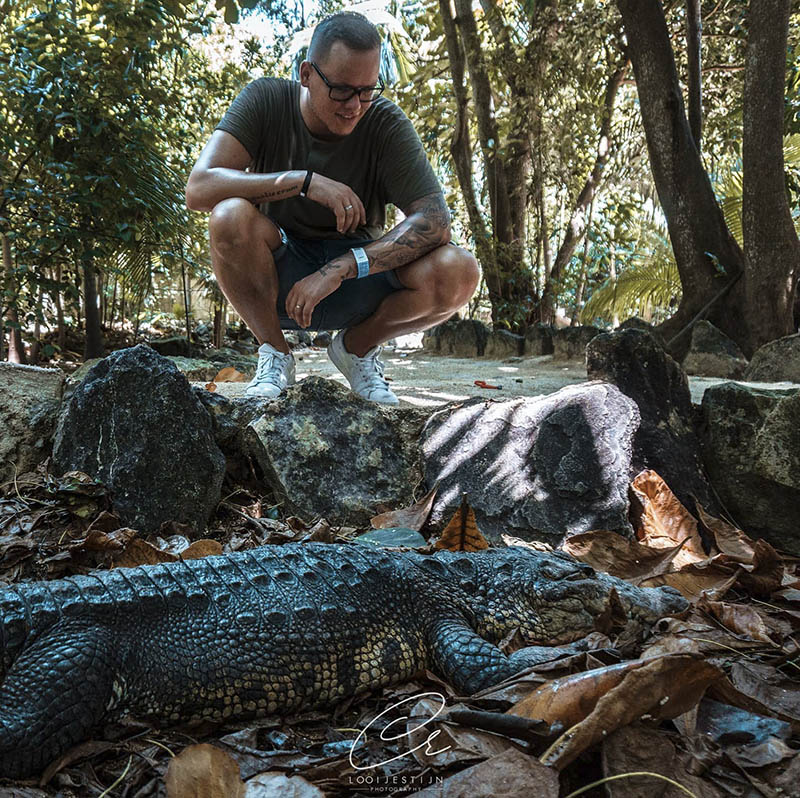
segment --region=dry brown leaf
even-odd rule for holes
[[[442,783],[433,785],[413,794],[410,798],[440,798],[445,795],[449,798],[515,798],[534,795],[538,798],[559,798],[559,780],[557,772],[542,765],[534,758],[512,748],[506,751],[458,773],[448,778]]]
[[[696,520],[675,496],[660,476],[655,471],[647,470],[637,475],[633,481],[632,487],[644,506],[641,518],[641,527],[637,532],[638,537],[650,548],[671,548],[686,541],[675,559],[675,565],[678,569],[684,565],[706,559],[698,529]]]
[[[739,639],[726,629],[721,628],[716,624],[711,625],[708,620],[699,613],[693,613],[688,619],[673,618],[663,619],[658,623],[658,637],[642,651],[640,658],[644,659],[675,653],[698,653],[709,657],[723,654],[730,651],[749,651],[763,649],[763,644],[752,640]]]
[[[400,527],[419,531],[425,523],[430,513],[438,488],[438,483],[416,503],[408,507],[383,513],[371,518],[371,524],[373,528],[378,529]]]
[[[228,382],[247,382],[248,380],[246,376],[233,367],[226,367],[219,371],[213,379],[213,383]]]
[[[790,720],[795,727],[800,723],[800,683],[786,677],[773,666],[749,662],[745,663],[734,663],[730,673],[731,682],[736,689],[753,698],[769,710],[766,714]]]
[[[129,528],[119,528],[110,533],[103,532],[98,529],[88,531],[86,537],[70,545],[70,550],[79,551],[98,551],[102,552],[111,551],[121,551],[128,547],[137,534],[136,530]]]
[[[644,580],[639,583],[641,587],[656,587],[664,585],[674,587],[687,599],[696,601],[703,595],[714,600],[720,600],[737,581],[741,572],[737,570],[732,573],[730,568],[718,565],[706,563],[704,567],[694,564],[686,566],[679,571],[670,572]]]
[[[746,570],[741,573],[739,581],[742,587],[752,594],[758,596],[767,597],[781,588],[785,574],[785,568],[781,558],[773,547],[763,539],[758,539],[753,545],[754,553],[752,570]]]
[[[465,494],[460,506],[434,545],[436,549],[445,549],[453,551],[475,551],[487,549],[489,544],[478,529],[474,512],[467,502]]]
[[[562,545],[563,550],[596,569],[633,582],[665,573],[684,544],[679,544],[670,548],[651,548],[636,541],[627,540],[617,533],[600,530],[573,535],[567,538]]]
[[[738,635],[746,636],[753,640],[775,646],[777,645],[771,636],[768,628],[763,618],[753,607],[745,605],[714,601],[701,597],[697,605],[699,609],[707,611],[728,629]]]
[[[245,785],[241,780],[239,766],[231,756],[220,749],[208,744],[196,744],[188,747],[170,761],[165,778],[167,798],[224,798],[245,798]]]
[[[724,798],[726,794],[708,780],[688,772],[692,763],[690,755],[677,749],[673,743],[670,735],[660,730],[648,728],[639,723],[616,730],[603,742],[602,751],[603,773],[608,777],[620,774],[641,773],[658,773],[679,783],[690,790],[696,798]],[[610,798],[653,798],[660,796],[675,798],[686,795],[651,776],[645,775],[628,777],[608,782],[604,785],[604,793]]]
[[[509,709],[508,713],[553,724],[559,723],[566,727],[574,726],[590,714],[601,696],[621,683],[628,671],[640,667],[642,662],[635,660],[563,677],[546,683],[520,701]]]
[[[667,719],[682,714],[698,702],[710,684],[721,676],[721,670],[702,658],[688,654],[678,654],[655,659],[634,662],[640,666],[628,669],[621,682],[599,698],[591,713],[583,720],[561,735],[540,758],[542,763],[560,770],[573,761],[580,753],[603,739],[613,731],[639,718]]]
[[[222,545],[218,541],[210,539],[202,539],[192,543],[184,550],[180,553],[180,557],[184,559],[200,559],[209,556],[221,555],[223,551]]]
[[[209,539],[202,539],[191,544],[179,554],[163,550],[143,540],[137,538],[132,540],[125,550],[115,559],[113,567],[134,567],[140,565],[152,565],[167,562],[172,562],[182,559],[197,559],[222,553],[222,547],[219,542]]]
[[[302,798],[325,798],[325,793],[300,775],[289,776],[278,771],[268,771],[254,776],[247,781],[244,798]]]
[[[727,676],[716,681],[709,689],[709,697],[741,708],[753,713],[775,717],[791,724],[795,734],[800,733],[800,718],[798,718],[798,704],[790,705],[791,714],[782,711],[777,707],[782,703],[780,693],[776,697],[774,689],[768,686],[758,684],[756,680],[759,676],[743,675],[740,670],[736,672],[736,685]],[[731,678],[735,677],[732,670]],[[751,663],[747,668],[753,668]],[[734,670],[739,667],[734,665]]]
[[[698,501],[696,505],[700,521],[710,531],[720,552],[739,562],[751,564],[754,558],[754,541],[742,531],[725,521],[708,514]]]
[[[210,392],[214,392],[217,390],[217,386],[215,382],[210,382],[205,384],[205,389],[209,391]]]
[[[141,565],[152,565],[167,562],[172,562],[178,559],[176,555],[162,550],[139,538],[134,538],[124,551],[114,560],[113,567],[133,567]]]

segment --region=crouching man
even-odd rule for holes
[[[283,329],[338,329],[327,353],[358,395],[375,402],[395,404],[399,401],[384,378],[380,344],[396,336],[425,329],[446,320],[473,295],[480,273],[472,255],[450,243],[450,219],[442,192],[411,122],[395,104],[381,96],[385,86],[379,76],[380,37],[375,27],[361,15],[345,11],[326,18],[315,29],[306,60],[300,65],[300,82],[262,77],[247,86],[233,102],[199,157],[188,180],[186,198],[189,209],[211,212],[209,224],[213,268],[224,294],[260,342],[258,371],[247,389],[247,395],[275,397],[294,382],[295,362],[283,335]],[[386,204],[400,208],[407,218],[384,234]]]

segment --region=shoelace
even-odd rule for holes
[[[379,389],[388,389],[388,383],[384,376],[384,363],[378,358],[379,352],[377,352],[371,356],[355,359],[360,373],[365,379],[370,390]]]
[[[282,356],[270,353],[259,358],[255,376],[255,382],[269,382],[273,384],[279,384],[281,375],[283,369],[285,356]]]

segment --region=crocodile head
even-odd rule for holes
[[[601,573],[563,553],[534,551],[525,547],[509,547],[471,555],[475,572],[465,579],[463,555],[444,556],[443,563],[450,569],[461,570],[459,584],[470,596],[470,604],[483,634],[497,641],[518,628],[527,644],[555,645],[574,641],[595,630],[606,631],[623,628],[638,635],[662,617],[683,614],[688,608],[688,603],[677,590],[668,587],[640,588],[607,574]]]

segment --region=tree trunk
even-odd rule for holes
[[[453,89],[456,102],[456,118],[450,146],[450,151],[462,195],[467,210],[470,226],[476,249],[476,255],[485,272],[496,272],[495,254],[490,235],[479,207],[475,191],[473,175],[473,155],[469,132],[468,96],[465,81],[465,65],[463,48],[459,40],[457,31],[448,0],[439,0],[440,14],[442,19],[452,78]]]
[[[689,125],[697,151],[701,152],[702,122],[702,61],[701,38],[702,27],[701,0],[686,0],[686,6],[688,77],[688,85],[687,89],[688,99]]]
[[[593,201],[601,180],[602,173],[609,157],[611,145],[611,129],[615,100],[626,73],[628,64],[627,59],[624,64],[618,67],[609,78],[606,87],[597,153],[594,165],[579,194],[569,220],[565,234],[552,267],[552,279],[557,282],[560,278],[562,272],[569,262],[588,225],[587,220],[587,212]]]
[[[27,359],[19,325],[19,317],[17,307],[17,285],[15,277],[10,242],[7,236],[2,234],[2,248],[3,270],[5,277],[6,289],[8,293],[8,309],[6,313],[6,317],[9,324],[8,361],[20,364],[27,364]]]
[[[57,344],[59,351],[63,352],[66,346],[66,330],[61,293],[62,265],[57,265],[55,273],[55,279],[56,285],[55,290],[51,293],[56,309],[57,335]]]
[[[579,317],[588,279],[588,265],[590,242],[590,233],[593,216],[594,206],[594,201],[592,201],[589,208],[586,229],[584,235],[584,242],[581,266],[581,272],[578,286],[576,290],[576,296],[575,307],[572,316],[570,326],[574,326],[578,323]]]
[[[524,330],[530,317],[533,288],[530,271],[524,264],[525,227],[527,204],[527,181],[530,165],[529,134],[530,96],[512,93],[512,129],[502,141],[494,112],[491,85],[480,39],[470,0],[455,0],[456,13],[455,24],[459,34],[471,80],[475,113],[489,197],[495,258],[493,263],[485,264],[484,276],[492,307],[493,321],[516,331]]]
[[[674,316],[661,325],[661,330],[677,357],[684,355],[689,343],[686,326],[722,288],[740,274],[744,266],[743,254],[727,227],[688,125],[664,13],[659,0],[617,0],[622,17],[635,76],[652,171],[660,202],[665,215],[683,289],[681,302]],[[741,341],[742,331],[738,314],[730,312],[730,294],[725,303],[717,302],[707,310],[708,318],[734,340]]]
[[[95,358],[100,358],[104,356],[104,344],[98,301],[96,275],[92,256],[85,253],[82,259],[84,307],[85,319],[85,331],[84,360]]]
[[[748,357],[765,342],[794,333],[793,311],[800,263],[800,244],[793,224],[785,183],[783,151],[783,132],[786,54],[790,9],[790,0],[751,0],[749,8],[749,35],[746,53],[743,113],[743,228],[745,256],[745,311],[747,338],[744,350]]]

